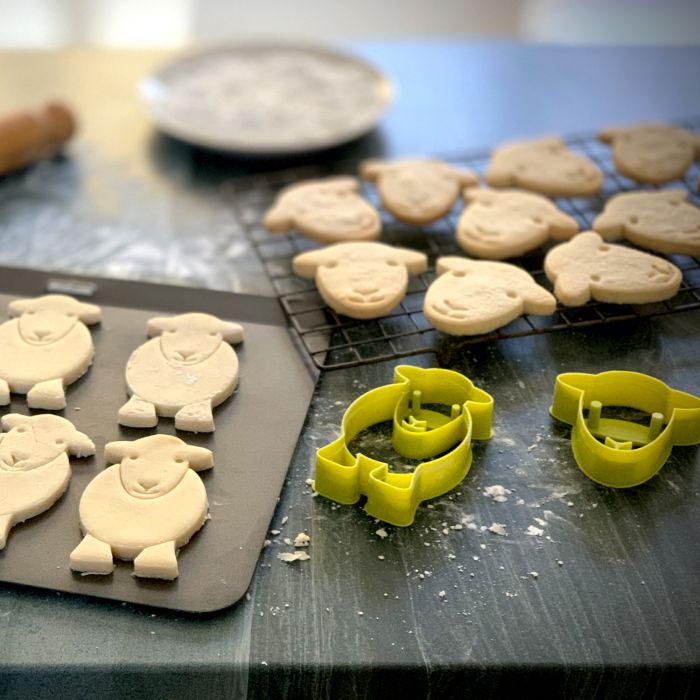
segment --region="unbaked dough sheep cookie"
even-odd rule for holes
[[[486,180],[489,186],[498,188],[511,187],[527,189],[552,197],[570,197],[595,195],[600,189],[603,182],[603,175],[594,163],[570,150],[560,138],[552,137],[535,140],[508,144],[494,150],[486,174]]]
[[[448,214],[453,207],[463,187],[478,185],[478,179],[475,173],[459,169],[438,160],[401,160],[393,162],[378,160],[368,160],[359,165],[361,178],[375,183],[381,200],[385,208],[398,220],[417,225],[429,224]]]
[[[548,315],[554,312],[556,305],[554,297],[545,289],[537,284],[525,270],[507,263],[472,260],[455,256],[439,257],[436,264],[437,277],[426,293],[423,310],[426,318],[435,328],[449,334],[463,336],[487,333],[508,323],[524,313],[542,315]]]
[[[544,263],[545,274],[553,284],[556,297],[566,306],[580,306],[592,299],[607,303],[638,304],[662,301],[676,295],[683,277],[680,270],[670,263],[656,256],[627,247],[605,242],[597,232],[584,232],[574,237],[571,241],[558,245],[547,253]]]
[[[240,343],[243,339],[243,328],[238,324],[221,320],[214,316],[202,313],[186,313],[178,316],[153,318],[148,321],[148,333],[151,339],[135,350],[128,361],[126,369],[126,380],[131,399],[119,409],[119,424],[142,429],[157,426],[159,416],[174,417],[176,429],[195,432],[211,432],[215,429],[212,409],[227,399],[234,391],[238,383],[239,365],[237,355],[229,343]]]
[[[92,441],[65,419],[54,415],[42,414],[29,417],[18,414],[8,414],[2,417],[2,429],[7,432],[0,433],[0,549],[4,549],[9,531],[13,526],[48,510],[58,500],[68,487],[71,475],[69,456],[84,457],[95,454],[95,447]]]
[[[80,500],[79,515],[84,538],[70,555],[70,569],[85,574],[110,574],[114,568],[113,558],[134,562],[134,575],[171,580],[179,575],[177,553],[206,522],[208,511],[208,502],[204,484],[196,472],[213,467],[212,453],[208,449],[189,445],[177,437],[165,435],[154,435],[131,442],[119,441],[105,445],[105,461],[112,465],[99,474],[87,485]]]
[[[634,192],[617,194],[608,200],[603,211],[593,222],[592,228],[606,240],[615,240],[624,238],[642,247],[663,253],[671,254],[700,255],[700,209],[687,201],[687,192],[682,190],[663,190],[655,192]]]
[[[356,319],[368,319],[380,317],[388,313],[400,303],[406,292],[409,274],[417,275],[427,270],[427,256],[419,252],[372,242],[337,243],[328,247],[299,254],[293,260],[293,271],[299,276],[315,280],[319,292],[326,304],[337,312]]]
[[[264,218],[264,226],[271,233],[284,233],[295,230],[308,238],[323,244],[327,244],[344,241],[375,240],[380,236],[381,222],[378,212],[364,199],[360,196],[360,187],[357,178],[346,176],[341,176],[322,180],[310,180],[290,185],[282,189],[278,194],[273,205]]]
[[[12,319],[0,325],[0,405],[7,405],[10,401],[10,393],[26,394],[28,407],[49,410],[60,410],[66,407],[65,387],[80,378],[91,366],[94,355],[94,348],[91,336],[86,326],[98,323],[101,318],[100,308],[92,304],[81,302],[67,295],[52,294],[33,298],[16,300],[9,303],[9,313]]]
[[[599,131],[599,140],[612,145],[612,158],[616,168],[622,175],[643,183],[660,184],[680,179],[694,160],[700,156],[700,137],[688,130],[661,124],[643,124],[624,128],[610,128]]]
[[[471,188],[463,192],[467,205],[460,217],[456,232],[456,239],[460,247],[472,255],[480,258],[501,259],[515,257],[537,248],[551,238],[558,240],[567,240],[577,233],[579,228],[575,220],[561,211],[547,198],[538,194],[514,190],[479,189]]]

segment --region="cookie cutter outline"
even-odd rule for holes
[[[571,372],[557,376],[550,414],[555,418],[572,426],[571,439],[573,454],[580,469],[592,480],[602,485],[615,488],[630,488],[644,483],[656,474],[667,460],[674,445],[688,446],[700,443],[700,398],[672,388],[660,380],[638,372],[615,370],[595,374]],[[602,406],[622,406],[643,411],[651,416],[649,426],[618,419],[601,417]]]
[[[367,496],[365,511],[370,515],[390,524],[401,526],[411,525],[420,502],[443,494],[458,485],[469,471],[473,460],[471,439],[488,440],[492,435],[493,398],[485,391],[476,387],[466,376],[451,370],[400,365],[395,367],[393,383],[370,390],[353,401],[346,410],[342,419],[340,437],[317,450],[314,489],[320,494],[339,503],[349,505],[357,502],[363,494]],[[392,420],[392,444],[397,452],[407,458],[424,459],[412,472],[404,473],[391,471],[388,463],[376,460],[361,453],[353,454],[347,445],[362,431],[373,425]],[[420,403],[450,405],[450,415],[422,408]]]

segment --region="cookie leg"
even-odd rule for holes
[[[211,402],[208,400],[183,406],[175,415],[175,426],[177,430],[181,430],[193,432],[214,432],[214,423]]]
[[[54,379],[38,383],[31,388],[27,394],[27,403],[28,407],[33,408],[51,410],[63,410],[66,406],[66,401],[64,388],[62,379]]]
[[[99,574],[104,575],[113,573],[114,567],[112,552],[110,546],[90,535],[86,535],[81,542],[70,554],[70,568],[74,571],[89,574]]]
[[[10,401],[10,389],[8,383],[4,379],[0,379],[0,406],[9,405]]]
[[[146,548],[134,559],[134,575],[138,577],[156,578],[170,580],[177,578],[179,574],[174,540],[163,543]]]
[[[157,426],[158,420],[154,404],[146,401],[134,394],[119,410],[118,417],[119,424],[130,427],[141,428],[149,428]]]
[[[0,550],[4,549],[9,532],[13,524],[11,515],[0,515]]]

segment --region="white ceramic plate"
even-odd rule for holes
[[[164,132],[193,144],[239,154],[291,154],[337,146],[360,136],[374,128],[391,100],[391,87],[388,79],[371,66],[354,57],[328,48],[294,44],[250,43],[219,47],[175,59],[141,82],[140,91],[149,115]]]

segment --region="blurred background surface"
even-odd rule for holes
[[[230,0],[0,0],[0,48],[51,48],[78,45],[122,47],[170,47],[248,37],[271,37],[326,40],[366,38],[455,37],[481,39],[506,39],[553,43],[668,44],[695,44],[700,42],[700,2],[695,0],[438,0],[431,2],[424,0],[355,0],[349,4],[324,0],[267,0],[255,3]]]

